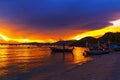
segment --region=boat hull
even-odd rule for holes
[[[111,51],[105,50],[106,51],[102,50],[88,50],[90,51],[85,51],[85,54],[88,55],[98,55],[107,54]]]
[[[52,52],[72,52],[74,50],[70,49],[60,49],[54,48],[50,48]]]

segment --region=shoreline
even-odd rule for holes
[[[111,52],[113,53],[103,55],[95,56],[93,56],[93,60],[88,62],[81,65],[77,64],[75,68],[71,68],[68,72],[66,69],[63,69],[64,72],[60,71],[62,72],[54,72],[48,75],[49,74],[44,74],[44,77],[40,77],[42,76],[38,74],[39,75],[31,76],[32,77],[28,80],[120,80],[119,73],[120,75],[120,63],[119,58],[120,60],[120,54],[119,54],[120,52]]]

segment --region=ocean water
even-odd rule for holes
[[[82,48],[76,47],[73,52],[74,53],[52,53],[50,49],[47,47],[29,47],[3,47],[1,48],[0,49],[0,80],[35,80],[34,77],[39,77],[40,80],[48,80],[52,79],[52,77],[60,75],[66,72],[68,72],[73,69],[87,62],[92,59],[89,57],[87,57],[83,56],[83,54],[84,48]]]

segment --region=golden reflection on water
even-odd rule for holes
[[[83,62],[81,63],[86,62],[90,60],[92,59],[90,57],[86,57],[82,54],[85,52],[83,51],[87,49],[79,47],[78,47],[75,47],[73,51],[74,57],[74,63],[78,63]]]
[[[20,46],[20,48],[16,47],[18,48],[13,47],[15,48],[9,48],[3,47],[1,48],[0,49],[0,76],[3,75],[4,75],[10,72],[24,72],[22,73],[27,72],[29,72],[31,68],[33,68],[43,65],[40,63],[38,63],[42,60],[44,60],[50,57],[51,54],[50,53],[47,49],[35,48],[22,48],[22,50]]]
[[[3,49],[1,50],[0,51],[0,68],[5,68],[8,64],[7,60],[9,59],[5,57],[7,57],[7,49]],[[3,75],[9,71],[6,69],[1,69],[0,71],[0,75]]]
[[[83,53],[85,49],[83,48],[75,47],[74,51],[72,52],[74,53],[51,53],[50,49],[46,47],[44,48],[40,47],[32,48],[20,48],[22,47],[18,48],[19,47],[15,48],[15,47],[13,48],[0,48],[0,76],[5,75],[8,73],[11,74],[18,73],[22,74],[20,73],[27,73],[31,71],[33,68],[33,70],[36,69],[42,69],[42,67],[52,68],[54,68],[50,66],[55,65],[60,65],[64,64],[67,65],[72,64],[83,63],[88,61],[92,58],[86,57],[84,56]]]
[[[6,63],[3,64],[2,62],[4,62],[8,60],[6,57],[7,57],[7,49],[4,49],[0,50],[0,67],[4,67],[8,64]]]

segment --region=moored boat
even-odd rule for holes
[[[110,46],[113,51],[120,51],[120,45],[118,44],[111,44]]]
[[[50,47],[51,51],[54,52],[72,52],[73,50],[73,48],[70,49],[66,48],[60,48],[54,47]]]
[[[85,55],[96,55],[107,54],[111,51],[108,50],[86,50],[85,53]]]
[[[110,53],[111,49],[110,48],[110,42],[108,40],[108,43],[106,43],[100,44],[99,40],[96,45],[92,46],[88,46],[88,43],[86,47],[89,49],[87,50],[85,50],[84,54],[87,55],[99,55],[106,54]]]

